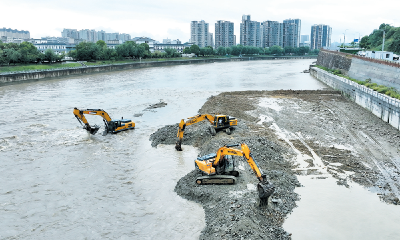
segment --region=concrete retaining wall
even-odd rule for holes
[[[347,76],[359,80],[365,80],[370,78],[373,83],[377,83],[378,85],[382,85],[395,88],[400,90],[400,68],[398,67],[382,64],[357,58],[353,58],[351,66]]]
[[[81,67],[61,69],[49,70],[34,71],[4,74],[0,74],[0,84],[10,83],[23,81],[30,80],[35,80],[47,78],[61,77],[65,76],[81,74],[88,74],[109,71],[114,71],[132,69],[137,68],[158,67],[174,65],[199,64],[204,63],[224,62],[239,61],[264,60],[296,59],[316,59],[317,56],[278,56],[274,57],[253,57],[231,58],[221,58],[199,59],[181,60],[165,61],[143,62],[135,62],[122,64],[118,64],[97,66]]]
[[[333,88],[342,92],[342,94],[361,106],[367,109],[380,118],[399,130],[400,130],[400,101],[383,94],[381,94],[373,90],[349,80],[335,75],[325,71],[316,67],[311,67],[310,74],[322,82]]]
[[[347,74],[348,70],[349,71],[352,64],[352,58],[348,56],[349,54],[337,52],[322,50],[319,53],[317,60],[317,65],[318,65],[331,69],[338,69],[342,70],[343,73]]]

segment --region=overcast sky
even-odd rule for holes
[[[332,42],[343,40],[343,34],[346,30],[346,42],[361,35],[368,35],[382,23],[386,23],[400,27],[400,1],[392,0],[362,0],[338,0],[334,1],[312,0],[249,0],[245,1],[211,0],[190,1],[172,0],[165,1],[157,0],[146,1],[126,0],[98,0],[94,1],[76,0],[61,1],[53,0],[18,0],[12,1],[0,0],[0,28],[4,27],[21,30],[28,30],[33,38],[48,36],[60,37],[63,28],[104,30],[110,32],[128,33],[133,37],[146,36],[162,42],[164,38],[179,39],[184,43],[190,39],[190,21],[198,20],[205,20],[210,26],[210,32],[214,33],[215,21],[220,20],[234,21],[237,40],[239,44],[239,28],[242,15],[250,14],[252,20],[261,22],[268,20],[281,21],[285,19],[298,18],[302,20],[301,35],[310,35],[312,24],[326,24],[332,27]]]

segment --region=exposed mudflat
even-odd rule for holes
[[[349,187],[349,182],[356,183],[368,189],[389,204],[399,205],[400,173],[400,135],[399,131],[356,104],[344,98],[336,91],[280,91],[262,91],[226,92],[209,98],[198,113],[223,114],[237,117],[238,125],[230,136],[220,130],[213,138],[208,130],[208,121],[186,127],[182,148],[184,152],[185,145],[192,145],[200,148],[200,155],[212,153],[225,144],[246,142],[260,166],[267,175],[269,181],[275,185],[276,191],[271,197],[268,207],[259,207],[256,187],[257,179],[246,162],[240,158],[236,158],[240,163],[238,169],[240,173],[237,185],[211,185],[199,186],[195,184],[196,177],[202,175],[195,169],[178,181],[175,190],[182,197],[202,204],[206,215],[206,226],[199,239],[290,239],[292,235],[281,228],[285,218],[296,206],[296,201],[300,199],[293,189],[301,186],[296,175],[315,175],[316,180],[332,176],[344,188]],[[152,146],[160,144],[176,144],[177,124],[163,127],[151,135]]]

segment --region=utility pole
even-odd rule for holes
[[[383,38],[382,47],[382,51],[384,51],[385,37],[385,30],[383,30]]]
[[[346,29],[345,32],[344,34],[343,32],[344,36],[344,45],[343,43],[345,49],[345,34],[348,29]]]

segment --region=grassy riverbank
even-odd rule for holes
[[[55,64],[35,64],[25,65],[7,66],[1,66],[0,69],[0,73],[12,72],[27,71],[41,70],[54,69],[69,67],[78,67],[82,66],[81,64],[77,63],[70,63],[62,64],[59,63]]]

